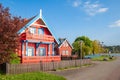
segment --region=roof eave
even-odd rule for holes
[[[19,35],[23,33],[24,32],[26,28],[28,28],[36,21],[40,18],[40,15],[39,14],[29,22],[16,33],[19,34]]]

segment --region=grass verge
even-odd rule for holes
[[[116,57],[104,55],[97,57],[91,59],[94,61],[112,61],[116,59]]]
[[[41,72],[35,72],[33,73],[26,73],[22,74],[8,75],[0,75],[0,80],[67,80],[65,78],[60,76],[47,73]]]
[[[62,68],[56,69],[59,70],[64,70],[75,69],[83,67],[88,67],[92,65],[93,64],[83,64],[85,65],[78,66],[74,66]]]

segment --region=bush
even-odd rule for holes
[[[103,58],[103,61],[108,61],[108,58]]]
[[[10,64],[19,64],[20,63],[20,59],[17,54],[13,53],[10,55]]]

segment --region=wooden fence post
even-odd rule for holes
[[[53,71],[56,71],[55,67],[54,63],[55,65],[54,61],[52,61],[53,67]]]
[[[43,71],[43,65],[41,60],[40,63],[40,70]]]
[[[5,65],[6,70],[5,68],[5,73],[8,74],[9,74],[9,66],[10,66],[7,62]]]
[[[75,58],[75,67],[77,67],[77,63]]]

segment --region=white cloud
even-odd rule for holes
[[[92,3],[87,1],[88,2],[85,2],[83,6],[84,10],[88,15],[93,16],[99,13],[103,13],[107,11],[109,9],[101,6],[103,5],[99,4],[101,3],[96,2]]]
[[[97,11],[101,13],[104,12],[105,12],[109,9],[107,8],[101,8]]]
[[[109,25],[109,27],[120,27],[120,20],[118,20],[113,23],[114,24]]]
[[[81,0],[75,0],[72,2],[72,6],[78,8],[79,8],[85,12],[87,14],[91,16],[93,16],[99,13],[104,13],[108,11],[108,8],[107,7],[103,7],[103,5],[99,3],[99,1],[94,2],[90,2],[90,0],[85,2],[84,2]]]
[[[79,0],[75,0],[73,3],[73,7],[79,7],[81,5],[81,1]]]

